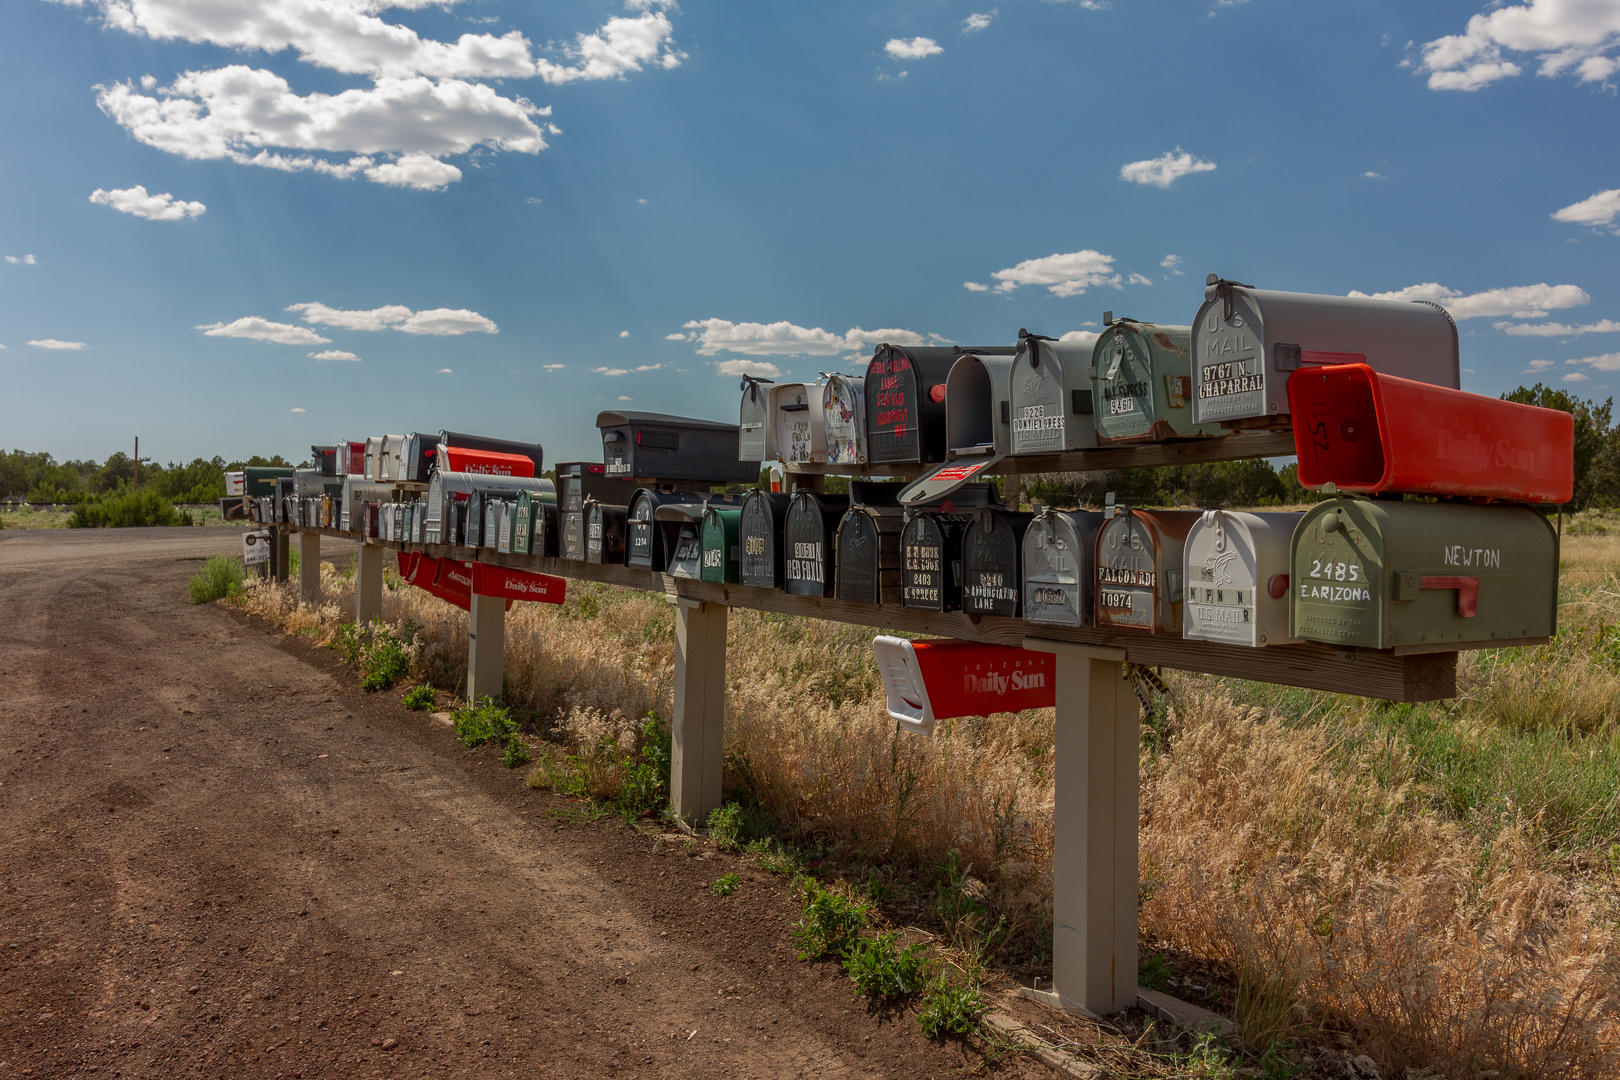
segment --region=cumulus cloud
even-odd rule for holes
[[[1574,325],[1558,323],[1522,323],[1500,322],[1493,324],[1494,329],[1510,336],[1557,337],[1573,337],[1593,333],[1620,332],[1620,322],[1605,319],[1593,323]]]
[[[967,290],[973,292],[983,292],[988,291],[989,286],[981,283],[971,281],[963,282],[963,287]]]
[[[454,369],[444,368],[443,369],[439,369],[437,373],[444,374],[452,374]]]
[[[682,341],[686,340],[687,336],[685,333],[676,333],[665,334],[665,340],[670,341]]]
[[[1197,158],[1179,147],[1156,158],[1128,163],[1119,170],[1119,179],[1130,182],[1167,188],[1182,176],[1201,172],[1214,171],[1217,167],[1215,163]]]
[[[627,330],[621,330],[618,335],[621,339],[630,337],[630,332]]]
[[[1471,16],[1462,33],[1441,37],[1422,45],[1420,69],[1429,72],[1428,87],[1434,90],[1475,91],[1502,79],[1519,76],[1524,69],[1509,56],[1539,65],[1537,74],[1550,78],[1572,75],[1582,82],[1605,84],[1620,68],[1620,60],[1613,55],[1620,46],[1620,5],[1609,0],[1534,0],[1521,4],[1492,4],[1489,11]]]
[[[632,17],[614,17],[593,34],[578,34],[573,44],[561,50],[567,62],[560,64],[544,59],[538,61],[537,72],[546,82],[555,85],[577,81],[620,78],[647,65],[668,69],[676,68],[687,56],[672,46],[673,27],[664,9],[675,7],[673,0],[628,0],[626,7],[641,13]]]
[[[1374,171],[1369,170],[1362,173],[1363,178],[1378,180],[1387,179],[1384,175]]]
[[[964,35],[970,34],[984,30],[991,24],[993,18],[998,11],[993,7],[989,13],[972,13],[964,20],[962,31]]]
[[[357,362],[361,360],[359,356],[352,352],[341,350],[331,349],[316,353],[312,352],[307,355],[318,361],[353,361]]]
[[[304,413],[307,411],[301,407],[295,407],[290,409],[290,413]]]
[[[331,339],[320,336],[306,327],[273,322],[258,316],[247,316],[228,323],[221,322],[193,327],[208,336],[240,338],[290,345],[316,345],[329,343]]]
[[[720,318],[685,323],[698,343],[697,352],[701,355],[714,355],[726,351],[758,356],[767,355],[835,355],[859,351],[881,342],[910,346],[925,344],[923,336],[911,330],[891,328],[868,331],[855,326],[841,335],[818,328],[806,328],[784,321],[771,323],[733,322]]]
[[[997,280],[996,292],[1008,293],[1023,285],[1046,285],[1052,294],[1061,297],[1070,297],[1083,294],[1090,287],[1098,286],[1121,287],[1122,277],[1111,268],[1115,258],[1090,249],[1023,261],[1013,267],[994,272],[991,276]]]
[[[626,395],[621,395],[617,397],[617,401],[626,402],[635,400],[631,397]]]
[[[90,348],[85,342],[67,341],[50,338],[30,340],[25,344],[31,346],[49,350],[59,350],[76,351]]]
[[[1562,208],[1551,215],[1554,219],[1562,222],[1582,224],[1594,227],[1614,226],[1617,218],[1620,214],[1620,189],[1610,189],[1598,193],[1586,199]],[[1616,228],[1616,232],[1620,235],[1620,228]]]
[[[560,370],[565,368],[568,366],[564,363],[542,364],[543,370],[550,372]]]
[[[469,333],[498,334],[498,327],[493,321],[472,310],[440,308],[416,312],[397,326],[399,330],[410,334],[440,336],[457,336]]]
[[[287,306],[285,310],[291,312],[301,312],[305,321],[318,325],[331,326],[343,329],[374,331],[401,323],[412,314],[410,308],[400,305],[390,305],[368,310],[339,310],[318,302],[304,302]]]
[[[304,302],[288,306],[285,311],[302,313],[306,322],[348,330],[373,331],[392,329],[419,335],[452,336],[476,332],[498,334],[498,326],[490,319],[470,310],[441,308],[414,312],[405,305],[389,305],[367,310],[345,310],[332,308],[320,302]]]
[[[1057,339],[1060,344],[1088,347],[1094,346],[1100,335],[1098,331],[1073,330],[1063,334]]]
[[[1606,372],[1620,371],[1620,351],[1582,358],[1565,360],[1566,365],[1584,365],[1594,370]]]
[[[1544,359],[1535,359],[1530,361],[1524,373],[1532,373],[1544,371],[1556,366],[1553,361]]]
[[[921,36],[908,39],[890,39],[885,46],[885,51],[892,57],[902,60],[920,59],[942,53],[943,49],[935,40]]]
[[[1588,381],[1590,377],[1584,373],[1578,372],[1572,372],[1562,376],[1562,381],[1567,382],[1581,382]]]
[[[1159,263],[1160,267],[1169,271],[1171,275],[1181,276],[1183,272],[1180,268],[1185,262],[1184,257],[1176,254],[1167,254],[1164,259]]]
[[[1502,316],[1517,318],[1545,318],[1549,310],[1575,307],[1590,303],[1590,297],[1584,290],[1572,285],[1550,285],[1543,283],[1534,285],[1493,289],[1466,295],[1459,291],[1431,282],[1410,286],[1396,291],[1368,294],[1354,290],[1347,294],[1353,297],[1395,300],[1426,300],[1441,304],[1456,319]]]
[[[182,220],[201,216],[207,209],[202,202],[178,200],[170,193],[149,194],[143,185],[136,185],[130,188],[109,190],[97,188],[88,198],[93,203],[109,206],[118,211],[149,220],[162,221]]]
[[[35,265],[38,260],[34,254],[28,254],[21,256],[8,255],[4,257],[6,263],[17,265]]]
[[[768,378],[780,377],[784,372],[776,365],[769,362],[735,358],[713,362],[717,375],[736,377],[746,375],[751,375]]]
[[[630,368],[600,366],[592,369],[593,373],[600,374],[611,377],[616,377],[626,375],[630,373]]]
[[[654,363],[656,364],[640,365],[633,369],[637,372],[644,372],[660,370],[665,366],[661,363]]]
[[[1147,285],[1151,286],[1153,284],[1152,280],[1142,274],[1133,272],[1126,279],[1126,284]]]

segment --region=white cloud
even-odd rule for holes
[[[9,264],[32,265],[37,264],[37,257],[32,254],[28,254],[21,256],[17,256],[9,255],[5,256],[5,262]]]
[[[892,57],[902,60],[913,60],[943,53],[943,48],[933,39],[918,36],[910,39],[891,39],[885,44],[885,51]]]
[[[633,371],[640,372],[644,372],[660,370],[665,366],[661,363],[637,366]]]
[[[630,333],[627,329],[619,332],[619,336],[621,339],[630,337]]]
[[[963,282],[963,287],[967,290],[973,292],[983,292],[988,291],[989,286],[981,283],[971,281]]]
[[[1058,338],[1059,344],[1093,347],[1101,334],[1095,331],[1074,330],[1065,333]]]
[[[452,374],[454,369],[444,368],[443,369],[439,369],[437,373],[444,374]]]
[[[1589,380],[1589,376],[1583,373],[1577,372],[1572,372],[1562,376],[1562,381],[1567,382],[1581,382]]]
[[[310,358],[320,361],[361,361],[360,357],[352,352],[332,349],[316,353],[309,353]]]
[[[568,366],[564,363],[542,364],[543,370],[550,372],[560,370],[565,368]]]
[[[1535,285],[1494,289],[1468,295],[1435,283],[1431,282],[1410,286],[1396,291],[1368,294],[1352,290],[1348,296],[1392,300],[1426,300],[1441,304],[1456,319],[1501,316],[1517,318],[1540,318],[1546,316],[1548,310],[1574,307],[1590,303],[1590,297],[1584,290],[1572,285]]]
[[[1544,359],[1536,359],[1530,361],[1524,373],[1533,373],[1547,370],[1556,366],[1553,361]]]
[[[1114,258],[1091,249],[1085,249],[1076,252],[1026,260],[1013,267],[994,272],[991,276],[998,281],[996,292],[1008,293],[1023,285],[1046,285],[1052,294],[1061,297],[1070,297],[1083,294],[1089,287],[1098,286],[1121,287],[1121,276],[1112,269]]]
[[[30,340],[25,344],[31,346],[49,350],[61,350],[76,351],[90,348],[85,342],[67,341],[50,338]]]
[[[1153,284],[1152,280],[1142,274],[1133,272],[1126,279],[1126,284],[1147,285],[1151,286]]]
[[[1387,178],[1384,174],[1379,173],[1375,171],[1368,170],[1363,172],[1362,177],[1375,180],[1383,180]]]
[[[261,317],[250,316],[240,318],[228,324],[223,322],[195,326],[207,336],[242,338],[289,345],[316,345],[329,343],[330,339],[320,336],[306,327],[272,322]]]
[[[687,335],[683,333],[672,333],[665,335],[665,340],[670,341],[683,341],[687,339]]]
[[[1178,147],[1156,158],[1128,163],[1119,170],[1119,179],[1140,184],[1167,188],[1182,176],[1194,173],[1213,171],[1217,168],[1215,163],[1197,158]]]
[[[1184,273],[1180,268],[1185,262],[1184,257],[1176,254],[1167,254],[1164,259],[1159,263],[1160,267],[1169,271],[1173,275],[1179,276]]]
[[[966,35],[984,30],[990,25],[997,9],[993,8],[987,13],[972,13],[963,22],[962,34]]]
[[[1500,79],[1519,76],[1524,69],[1504,54],[1519,54],[1528,62],[1539,62],[1538,75],[1551,78],[1573,73],[1581,82],[1606,83],[1620,68],[1620,62],[1613,54],[1620,45],[1620,5],[1610,0],[1533,0],[1523,4],[1492,4],[1487,12],[1471,16],[1462,34],[1444,36],[1423,44],[1421,69],[1429,72],[1428,87],[1434,90],[1475,91]]]
[[[168,221],[199,217],[207,210],[202,202],[178,200],[170,193],[149,194],[143,185],[136,185],[130,188],[109,190],[97,188],[88,198],[93,203],[109,206],[121,212],[149,220]]]
[[[722,319],[712,318],[683,324],[694,332],[699,355],[714,355],[724,350],[751,355],[832,355],[845,351],[847,347],[842,337],[819,328],[807,329],[785,321],[766,324],[749,322],[737,323]]]
[[[390,328],[417,335],[454,336],[475,332],[495,334],[499,329],[494,322],[481,314],[465,309],[438,308],[415,312],[403,305],[388,305],[368,310],[337,310],[319,302],[304,302],[288,306],[286,311],[301,312],[306,322],[349,330],[376,331]]]
[[[1612,352],[1604,354],[1582,358],[1566,360],[1566,365],[1585,365],[1595,370],[1607,372],[1620,371],[1620,352]]]
[[[498,327],[493,321],[472,310],[440,308],[415,312],[396,328],[409,334],[441,336],[457,336],[469,333],[498,334]]]
[[[631,396],[621,395],[616,399],[619,401],[630,401],[634,400]]]
[[[713,362],[717,374],[721,376],[733,376],[752,375],[769,378],[778,377],[784,373],[777,365],[767,362],[734,358],[726,360]]]
[[[391,186],[412,188],[418,190],[441,190],[451,183],[457,182],[462,176],[461,170],[426,153],[410,153],[402,155],[395,161],[365,167],[363,171],[367,178],[375,182]]]
[[[411,309],[402,305],[389,305],[369,310],[339,310],[318,302],[304,302],[287,306],[285,310],[291,312],[301,312],[305,321],[314,324],[352,330],[374,331],[397,325],[412,315]]]
[[[1554,212],[1551,216],[1557,221],[1588,225],[1593,227],[1612,226],[1620,214],[1620,188],[1606,190]]]
[[[1575,325],[1556,323],[1522,323],[1500,322],[1493,324],[1494,329],[1511,336],[1558,337],[1572,337],[1592,333],[1603,333],[1620,332],[1620,322],[1606,319],[1594,323]]]
[[[611,377],[616,377],[626,375],[630,373],[630,369],[618,367],[609,367],[604,366],[591,369],[594,373],[600,374]]]
[[[292,413],[304,413],[307,411],[303,408],[299,407],[295,407],[289,410]]]
[[[672,46],[673,27],[663,9],[676,7],[672,0],[628,0],[625,7],[642,12],[634,17],[614,17],[593,34],[578,34],[573,45],[561,50],[570,63],[562,65],[541,58],[537,64],[538,73],[546,82],[554,85],[583,80],[621,78],[628,73],[640,71],[645,63],[668,70],[677,67],[687,57]]]

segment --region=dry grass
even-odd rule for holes
[[[1427,1068],[1442,1076],[1612,1077],[1620,1066],[1620,979],[1615,944],[1620,779],[1620,652],[1608,613],[1620,614],[1620,539],[1570,530],[1566,519],[1564,624],[1574,628],[1549,647],[1464,655],[1460,701],[1443,706],[1389,708],[1357,699],[1187,676],[1174,679],[1173,708],[1158,722],[1143,758],[1142,925],[1146,941],[1226,971],[1246,1047],[1258,1053],[1275,1041],[1336,1030],[1386,1069]],[[898,733],[885,715],[867,629],[738,610],[731,615],[726,783],[767,809],[784,835],[821,843],[836,856],[929,873],[954,850],[986,887],[989,903],[1012,925],[1011,948],[1027,959],[1050,945],[1051,712],[957,721],[929,740]],[[669,715],[672,678],[672,612],[660,597],[572,582],[566,606],[517,605],[507,618],[507,700],[541,718],[569,752],[628,739],[647,712]],[[418,625],[414,672],[453,692],[465,687],[466,615],[389,577],[384,619]],[[300,608],[292,586],[254,588],[246,606],[292,630],[329,642],[353,606],[353,581],[326,570],[326,604]]]

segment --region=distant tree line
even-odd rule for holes
[[[0,451],[0,498],[22,498],[31,503],[85,503],[135,489],[135,462],[130,456],[118,451],[101,463],[91,460],[71,460],[58,463],[48,452]],[[228,462],[217,456],[211,459],[196,458],[189,464],[142,462],[139,471],[139,491],[156,494],[176,503],[214,503],[225,496],[224,473],[248,466],[285,466],[290,464],[278,455],[270,458],[255,456],[246,461]]]

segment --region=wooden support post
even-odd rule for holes
[[[710,813],[721,805],[724,743],[725,683],[728,607],[678,597],[676,619],[676,646],[670,803],[675,816],[692,827],[702,826]]]
[[[1124,672],[1123,650],[1031,640],[1025,646],[1055,653],[1054,841],[1053,992],[1030,994],[1059,1007],[1102,1015],[1115,1014],[1137,1003],[1139,748],[1139,703]]]
[[[468,665],[468,700],[476,703],[482,696],[501,700],[504,690],[504,638],[506,602],[503,598],[483,596],[474,593],[471,598]]]
[[[320,560],[321,538],[319,533],[313,530],[303,530],[299,532],[300,546],[300,576],[301,598],[304,602],[312,604],[318,602],[320,595]]]
[[[383,560],[390,552],[380,545],[364,541],[359,546],[358,562],[356,570],[357,584],[356,621],[363,626],[381,617],[383,572]]]
[[[1010,467],[1003,474],[1003,486],[1002,497],[1003,501],[1009,509],[1016,511],[1020,509],[1022,473]]]
[[[282,584],[290,578],[290,558],[291,538],[287,530],[273,526],[271,530],[274,568],[272,572],[275,581]]]

